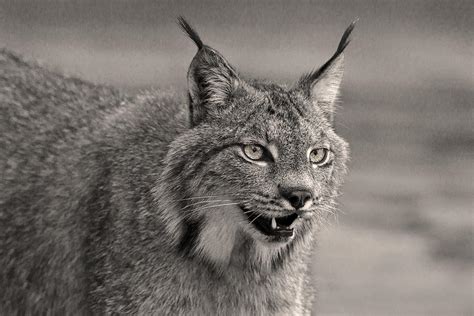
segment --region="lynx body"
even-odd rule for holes
[[[215,50],[203,44],[195,31],[181,18],[180,24],[199,48],[188,71],[188,106],[182,96],[168,91],[153,91],[130,97],[108,87],[94,85],[50,71],[5,50],[0,52],[0,286],[0,314],[66,314],[223,315],[310,314],[314,289],[307,270],[314,234],[326,216],[334,211],[335,201],[345,170],[349,147],[333,130],[333,110],[342,76],[343,55],[353,24],[346,31],[334,56],[316,71],[305,74],[293,88],[282,87],[271,83],[245,79]]]

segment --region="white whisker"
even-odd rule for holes
[[[197,210],[201,210],[206,209],[219,207],[233,205],[237,205],[241,203],[239,202],[235,202],[233,203],[228,203],[224,204],[212,205],[196,209]]]
[[[221,200],[209,200],[196,202],[188,205],[182,208],[181,211],[200,204],[204,204],[212,202],[228,202],[232,201],[228,199],[225,199]]]
[[[188,218],[193,216],[193,215],[197,214],[201,211],[205,209],[209,209],[211,210],[214,208],[216,208],[224,206],[237,205],[241,203],[242,202],[234,202],[232,203],[222,203],[215,205],[210,205],[193,209],[189,209],[185,212],[184,217],[184,218]]]
[[[263,214],[260,214],[256,216],[250,223],[251,224]]]
[[[179,199],[175,199],[169,200],[173,202],[183,201],[194,200],[210,198],[221,198],[226,196],[235,197],[244,196],[244,194],[223,194],[221,195],[216,195],[198,196],[185,198]]]

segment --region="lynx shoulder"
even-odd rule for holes
[[[310,314],[312,287],[308,274],[308,261],[315,233],[327,214],[332,211],[346,168],[348,145],[334,130],[334,106],[342,79],[343,57],[354,23],[346,30],[334,55],[317,70],[306,74],[291,88],[244,78],[218,51],[204,44],[198,33],[181,17],[178,24],[199,48],[188,70],[188,99],[178,93],[157,90],[134,95],[126,95],[111,87],[96,85],[51,71],[6,50],[0,51],[0,266],[0,283],[3,293],[0,299],[0,314],[116,314]]]

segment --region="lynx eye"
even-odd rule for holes
[[[315,165],[322,165],[328,162],[329,158],[329,150],[325,148],[316,148],[318,149],[314,149],[310,152],[309,157],[310,162]]]
[[[264,157],[265,151],[263,147],[259,145],[251,144],[247,145],[244,145],[243,147],[243,151],[244,153],[249,159],[254,160],[262,160]]]

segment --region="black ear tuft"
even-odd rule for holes
[[[359,19],[358,17],[348,26],[342,36],[336,51],[330,59],[323,65],[317,69],[302,76],[299,81],[299,86],[309,86],[319,78],[333,63],[344,51],[346,47],[347,47],[351,40],[350,36],[355,26]]]
[[[340,88],[343,76],[344,54],[343,55],[345,49],[350,42],[350,36],[358,19],[355,19],[347,28],[342,36],[336,51],[329,60],[324,63],[321,67],[316,70],[303,75],[298,82],[297,89],[301,91],[312,101],[314,105],[320,108],[331,122],[333,121],[333,116],[335,108],[335,104]]]
[[[359,18],[356,18],[346,29],[341,39],[336,52],[337,55],[343,52],[346,47],[350,42],[351,40],[350,36],[356,24],[359,20]]]
[[[178,24],[181,28],[194,42],[198,48],[199,51],[204,45],[198,34],[192,26],[186,21],[184,17],[180,16],[176,19]]]

